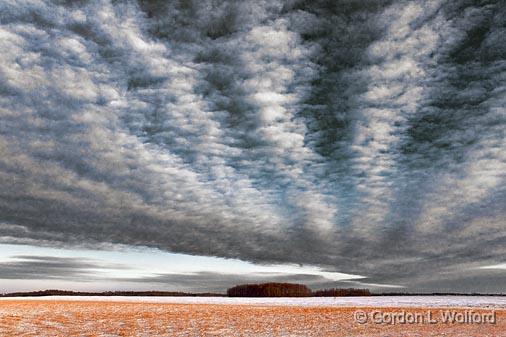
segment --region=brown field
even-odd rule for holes
[[[389,336],[446,336],[470,337],[481,336],[506,336],[506,309],[496,310],[496,324],[450,324],[446,323],[426,324],[399,324],[391,325],[370,323],[361,325],[355,322],[354,314],[357,309],[372,312],[375,308],[266,306],[239,305],[179,304],[68,301],[25,301],[21,300],[0,301],[0,336],[167,336],[320,336],[324,337],[339,336],[347,337],[356,336],[372,336],[376,337]],[[406,308],[377,308],[383,312],[398,312],[402,310],[425,315],[429,309],[437,316],[442,309]],[[475,312],[491,312],[485,309],[471,309]],[[465,308],[454,309],[459,312],[465,312]]]

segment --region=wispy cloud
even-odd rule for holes
[[[0,261],[0,279],[37,279],[41,280],[50,279],[70,280],[82,282],[96,281],[104,278],[99,276],[102,271],[127,269],[127,266],[116,264],[105,264],[99,261],[89,260],[78,258],[68,257],[19,255],[10,257],[6,260]]]

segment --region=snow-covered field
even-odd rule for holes
[[[138,297],[116,296],[49,296],[45,297],[0,298],[0,301],[4,300],[43,301],[83,301],[118,302],[149,303],[190,304],[218,304],[241,305],[276,306],[324,307],[443,307],[469,307],[492,308],[506,308],[506,296],[386,296],[364,297],[318,297],[296,298],[240,298],[218,297]]]
[[[386,297],[305,298],[236,298],[214,297],[56,297],[4,298],[0,300],[0,336],[107,337],[134,336],[166,337],[170,336],[221,337],[236,337],[240,336],[259,337],[343,337],[356,336],[367,337],[390,336],[458,337],[469,336],[506,337],[506,305],[504,297],[426,296],[422,297],[390,296]],[[493,323],[481,324],[462,322],[450,324],[444,322],[442,312],[459,312],[463,318],[469,314],[481,316],[494,317]],[[390,317],[407,312],[412,317],[421,317],[420,321],[408,324],[379,323],[374,321],[374,312]],[[432,313],[430,323],[427,318],[428,311]]]

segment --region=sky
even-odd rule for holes
[[[295,0],[76,1],[4,0],[0,6],[0,292],[57,288],[77,290],[153,289],[187,291],[222,291],[237,283],[277,281],[305,283],[313,288],[366,287],[376,291],[506,293],[506,46],[505,1]]]

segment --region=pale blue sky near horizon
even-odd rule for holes
[[[342,287],[360,287],[383,291],[403,291],[404,285],[371,283],[363,276],[330,271],[320,266],[289,264],[262,264],[236,259],[173,253],[147,247],[120,245],[109,245],[107,249],[67,248],[43,247],[24,244],[0,244],[0,293],[54,289],[82,291],[149,290],[196,292],[204,292],[208,290],[216,292],[224,292],[228,286],[243,282],[270,281],[282,281],[307,283],[318,288],[331,286]],[[473,269],[490,270],[506,270],[506,264],[484,265]],[[37,268],[33,272],[29,268]]]
[[[190,285],[173,284],[169,281],[163,284],[159,282],[149,282],[149,278],[167,274],[186,275],[205,273],[215,273],[222,274],[225,280],[230,275],[248,277],[252,280],[259,277],[273,276],[310,275],[323,278],[329,281],[352,280],[362,279],[362,276],[326,271],[320,267],[314,266],[291,264],[256,264],[251,262],[235,259],[193,255],[165,252],[158,249],[120,245],[111,245],[109,249],[74,249],[45,247],[22,244],[0,244],[0,292],[29,291],[48,289],[83,290],[92,291],[127,290],[141,290],[194,291]],[[50,268],[61,270],[62,266],[58,264],[59,259],[70,259],[73,264],[70,268],[77,275],[62,274],[60,278],[58,275],[39,273],[40,278],[29,277],[16,279],[10,279],[11,275],[1,274],[2,266],[14,266],[18,269],[23,269],[23,262],[30,261],[44,264],[48,263]],[[87,263],[83,268],[80,263]]]

